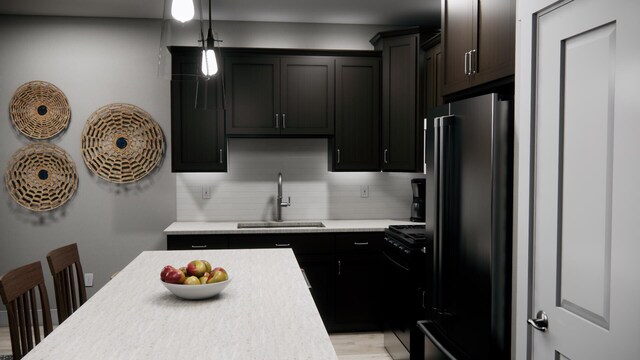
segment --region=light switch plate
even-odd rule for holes
[[[211,197],[211,187],[209,186],[202,186],[202,198],[205,199],[210,199]]]
[[[93,285],[93,273],[85,273],[84,275],[85,287],[92,287]]]
[[[367,185],[361,185],[360,188],[360,194],[361,198],[368,198],[369,196],[369,186]]]

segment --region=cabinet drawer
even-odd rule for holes
[[[384,236],[384,232],[369,232],[365,233],[344,233],[336,234],[336,250],[341,253],[376,252],[381,250],[382,243]]]
[[[247,235],[237,235],[230,238],[230,248],[242,249],[253,248],[292,248],[295,254],[326,254],[334,252],[334,235],[330,234],[308,234],[269,234]]]
[[[167,250],[186,250],[209,249],[229,249],[229,242],[228,238],[223,236],[203,235],[167,235]]]

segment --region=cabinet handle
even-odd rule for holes
[[[282,128],[285,129],[286,127],[286,114],[282,114]]]
[[[384,149],[383,160],[384,158],[384,163],[387,164],[388,162],[388,149]]]
[[[341,262],[342,261],[338,260],[338,275],[341,275]]]
[[[223,162],[223,149],[219,149],[219,163],[222,164]]]
[[[365,246],[369,244],[369,242],[354,242],[354,245],[359,246]]]
[[[337,149],[337,164],[340,164],[340,149]]]
[[[476,61],[477,57],[476,53],[477,53],[476,49],[474,49],[470,51],[469,60],[470,74],[472,75],[476,73],[477,65]]]
[[[422,308],[425,309],[426,309],[425,300],[426,291],[424,289],[422,292]]]
[[[194,249],[203,249],[209,247],[206,245],[191,245],[191,248]]]
[[[278,247],[289,247],[290,245],[290,243],[276,243],[275,246]]]
[[[308,289],[312,289],[312,287],[308,279],[304,269],[303,268],[299,269],[301,270],[302,274],[308,288]]]
[[[465,75],[469,75],[470,74],[469,67],[469,58],[470,52],[466,52],[464,55],[464,71]]]
[[[275,125],[276,129],[279,129],[279,114],[275,114]]]

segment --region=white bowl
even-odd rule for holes
[[[188,285],[167,283],[161,280],[161,283],[171,292],[176,296],[184,299],[195,300],[206,299],[217,295],[222,292],[227,285],[231,282],[232,278],[230,277],[226,280],[218,283],[195,285]]]

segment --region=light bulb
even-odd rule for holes
[[[193,0],[173,0],[172,5],[171,12],[173,17],[177,20],[183,23],[190,20],[194,17],[194,7]]]
[[[202,71],[204,75],[209,76],[215,75],[217,73],[218,69],[215,52],[211,48],[206,50],[202,50]]]

